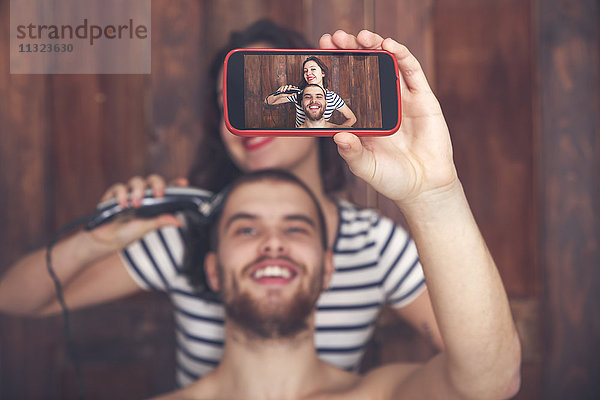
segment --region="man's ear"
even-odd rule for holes
[[[324,269],[323,290],[329,289],[330,281],[335,270],[335,267],[333,261],[333,253],[331,250],[327,250],[324,255]]]
[[[205,256],[204,265],[205,274],[208,286],[214,291],[217,292],[220,290],[219,283],[218,268],[217,257],[215,252],[210,252]]]

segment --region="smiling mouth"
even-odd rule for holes
[[[276,138],[274,137],[251,137],[247,138],[242,138],[242,143],[245,149],[250,151],[259,149],[271,142]]]
[[[308,107],[309,110],[314,111],[318,111],[323,107],[319,104],[313,103],[315,104],[310,104]]]
[[[278,262],[264,262],[253,269],[250,275],[251,279],[256,282],[263,285],[284,285],[294,280],[298,273],[292,264],[287,262]]]
[[[264,277],[271,278],[275,277],[277,278],[290,279],[295,276],[295,272],[290,270],[289,269],[274,265],[275,266],[267,266],[254,272],[252,275],[253,279],[260,279]]]

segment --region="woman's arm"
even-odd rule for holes
[[[272,94],[266,97],[265,103],[269,105],[274,105],[286,103],[292,101],[288,98],[294,94],[284,93],[283,92],[294,89],[299,89],[292,85],[285,85],[277,89],[276,93],[281,92],[278,94]]]
[[[445,347],[445,351],[407,376],[405,367],[398,371],[401,380],[389,381],[393,369],[384,369],[368,378],[382,385],[379,390],[387,392],[385,398],[467,399],[501,399],[513,396],[519,388],[520,344],[505,291],[498,271],[473,217],[455,168],[449,132],[439,104],[432,92],[418,62],[406,48],[391,39],[384,40],[378,35],[363,30],[357,38],[340,31],[333,35],[321,38],[322,47],[359,48],[383,48],[396,56],[401,74],[403,122],[399,132],[384,138],[360,137],[343,131],[334,137],[340,154],[345,159],[353,173],[364,180],[380,193],[395,201],[406,218],[419,253],[433,307]]]
[[[152,219],[136,219],[126,222],[117,221],[105,224],[91,231],[81,231],[56,243],[52,249],[52,266],[64,290],[65,298],[69,307],[75,308],[104,302],[130,294],[140,289],[127,272],[118,254],[121,249],[153,230],[169,225],[180,226],[181,222],[172,215],[163,215]],[[46,248],[42,248],[25,256],[9,267],[0,281],[0,312],[22,315],[35,316],[51,314],[59,311],[54,284],[47,270],[46,263]],[[145,180],[141,178],[133,178],[128,185],[120,184],[115,185],[108,190],[103,199],[114,198],[125,207],[129,207],[127,193],[131,193],[131,203],[138,204],[145,188],[150,185],[158,196],[164,189],[164,180],[155,181],[155,176]]]
[[[355,115],[351,109],[349,108],[347,104],[345,104],[340,108],[337,110],[343,115],[346,120],[340,125],[346,127],[351,127],[356,123],[357,119]]]

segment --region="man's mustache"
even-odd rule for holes
[[[296,270],[305,273],[307,268],[303,264],[299,263],[288,256],[284,256],[272,257],[263,255],[258,257],[253,261],[245,265],[242,269],[242,275],[248,275],[254,266],[265,261],[272,260],[282,260],[288,262],[293,265]]]
[[[306,105],[306,108],[309,108],[310,106],[317,105],[321,108],[323,107],[321,103],[313,101],[312,101]]]

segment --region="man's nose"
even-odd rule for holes
[[[285,242],[284,238],[282,238],[280,233],[276,232],[269,232],[265,237],[261,245],[261,253],[269,255],[276,255],[284,253],[287,251],[287,246]]]

